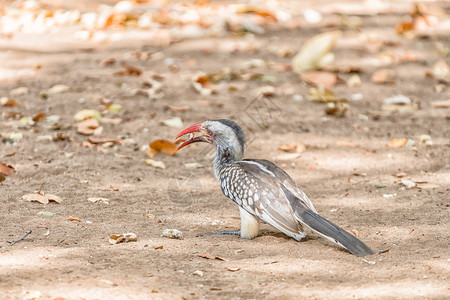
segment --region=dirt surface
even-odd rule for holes
[[[450,109],[432,106],[433,101],[447,99],[450,88],[425,75],[438,60],[450,60],[436,51],[436,43],[450,47],[449,35],[434,35],[428,38],[408,38],[395,33],[395,27],[411,10],[411,4],[402,2],[390,10],[374,15],[359,15],[362,25],[359,30],[345,29],[335,49],[335,65],[360,67],[361,86],[350,87],[341,81],[333,89],[338,96],[349,99],[349,108],[344,118],[325,114],[325,105],[306,99],[311,87],[291,71],[281,68],[291,63],[292,56],[277,55],[281,49],[294,49],[294,54],[307,39],[322,32],[338,28],[334,23],[313,25],[304,22],[291,28],[269,23],[262,35],[227,34],[221,37],[180,38],[176,41],[133,34],[133,29],[124,29],[120,40],[107,42],[76,40],[72,27],[41,35],[18,33],[11,37],[0,37],[0,97],[14,98],[22,107],[1,107],[0,132],[2,136],[0,162],[12,165],[16,171],[0,183],[0,299],[13,299],[333,299],[360,298],[385,299],[445,299],[450,295],[449,206],[450,168],[449,143]],[[158,138],[171,139],[182,129],[165,126],[160,122],[180,116],[184,126],[214,118],[233,119],[243,127],[249,138],[246,157],[270,159],[285,169],[303,188],[321,214],[355,234],[374,249],[386,252],[360,259],[312,234],[298,243],[267,225],[262,225],[262,235],[253,240],[243,240],[233,236],[199,237],[223,230],[236,230],[240,227],[239,213],[235,204],[223,196],[212,172],[210,145],[194,145],[172,156],[159,153],[152,158],[164,162],[166,169],[156,169],[144,163],[146,144]],[[265,75],[258,80],[226,80],[218,84],[218,93],[202,96],[192,88],[192,77],[199,72],[219,72],[226,67],[240,71],[253,58],[272,62],[246,71]],[[96,109],[102,113],[100,137],[124,140],[110,147],[87,143],[88,137],[78,133],[74,115],[82,109]],[[379,68],[380,52],[401,53],[406,52],[424,59],[389,65],[397,73],[394,84],[374,84],[371,75]],[[384,99],[399,94],[407,96],[421,108],[401,113],[382,110]],[[21,196],[40,189],[43,184],[42,191],[62,197],[62,203],[42,204],[23,200]],[[143,83],[151,76],[162,83],[161,93],[151,99],[135,90],[150,88]],[[18,119],[40,113],[61,116],[56,129],[47,119],[35,123]],[[107,241],[110,234],[135,233],[139,241],[112,245]],[[385,42],[379,52],[368,51],[362,33],[370,34]],[[140,76],[115,76],[123,61],[144,71]],[[307,150],[294,156],[279,150],[280,145],[302,143]],[[123,107],[117,114],[109,113],[100,100],[101,96]],[[163,229],[182,230],[184,238],[180,240],[161,237]],[[43,92],[58,84],[67,85],[70,90],[42,97]],[[277,92],[270,98],[257,97],[261,87],[274,86]],[[305,6],[323,10],[323,16],[334,21],[336,17],[326,7],[305,2]],[[386,146],[395,138],[411,139],[407,146],[394,148]],[[26,94],[10,96],[10,92],[17,87],[28,87]],[[88,202],[89,197],[109,198],[109,204]],[[401,179],[412,181],[418,185],[409,189],[401,183]],[[113,57],[118,62],[100,67],[101,61]],[[19,112],[21,117],[9,119],[5,112]],[[210,254],[224,259],[206,259],[196,254]],[[190,107],[188,111],[175,111],[167,106]],[[55,133],[61,133],[66,140],[50,140]],[[187,168],[185,163],[199,163],[203,167]],[[11,139],[11,133],[22,133],[22,139]],[[32,233],[12,246],[29,229]],[[352,75],[341,72],[340,77],[345,81]],[[121,124],[112,124],[110,119],[120,119]]]

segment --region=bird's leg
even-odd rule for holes
[[[222,231],[220,232],[208,235],[204,234],[202,234],[199,236],[205,237],[217,235],[236,235],[240,236],[241,234],[241,232],[239,231]]]
[[[245,239],[252,239],[259,235],[259,220],[245,210],[241,207],[240,206],[241,226],[241,230],[239,231],[222,231],[214,234],[208,235],[201,235],[199,236],[206,237],[204,236],[225,235],[237,235]]]

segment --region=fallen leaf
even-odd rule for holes
[[[46,194],[44,195],[48,198],[49,202],[54,202],[61,203],[62,201],[62,199],[58,196],[51,194]]]
[[[188,106],[173,106],[169,105],[168,107],[167,105],[168,110],[175,112],[185,112],[190,110],[190,107]]]
[[[344,116],[348,108],[348,103],[341,101],[337,102],[331,102],[327,103],[325,110],[326,114],[329,115],[334,115],[342,117]]]
[[[15,100],[6,97],[2,97],[1,96],[0,101],[1,106],[8,107],[21,107],[21,105]]]
[[[341,31],[330,31],[315,36],[305,42],[301,48],[292,61],[292,65],[294,72],[301,74],[303,72],[316,69],[327,64],[333,60],[334,56],[331,52],[335,44],[342,34]]]
[[[126,233],[122,234],[113,234],[109,236],[109,243],[114,245],[115,244],[121,243],[124,242],[136,242],[138,239],[136,234],[134,233]]]
[[[227,260],[221,257],[212,255],[208,253],[203,254],[197,253],[196,256],[208,259],[214,260],[227,261]]]
[[[176,144],[175,144],[170,141],[162,139],[158,139],[160,140],[156,140],[150,143],[149,146],[153,151],[154,149],[154,153],[161,152],[165,153],[172,156],[176,154],[178,148]]]
[[[78,111],[74,116],[74,119],[77,121],[82,121],[87,119],[94,118],[98,120],[101,120],[101,114],[96,110],[89,109],[85,109],[85,110]]]
[[[163,249],[163,245],[159,245],[161,246],[154,246],[153,249],[155,250],[159,250]]]
[[[44,120],[46,115],[44,114],[46,113],[38,113],[34,115],[30,118],[35,122],[38,122]]]
[[[40,211],[39,213],[38,211],[38,215],[49,216],[54,216],[57,214],[53,212],[44,211]]]
[[[80,219],[72,216],[70,216],[66,218],[67,220],[71,221],[80,222]]]
[[[109,204],[109,199],[100,197],[91,197],[87,199],[89,202],[94,203],[100,203]]]
[[[114,191],[119,191],[119,188],[117,186],[111,185],[110,184],[109,189],[110,189]]]
[[[337,146],[344,147],[357,147],[360,145],[357,143],[345,141],[340,140],[342,141],[337,141],[336,144]]]
[[[93,144],[113,143],[115,144],[122,145],[124,142],[125,141],[121,139],[105,138],[101,138],[89,136],[88,139],[89,142]]]
[[[386,104],[382,105],[382,109],[383,111],[392,112],[398,112],[402,113],[415,111],[420,109],[420,105],[417,103],[413,103],[415,104],[404,105],[390,104]]]
[[[66,85],[62,84],[58,84],[50,88],[47,92],[49,94],[57,94],[69,91],[70,89],[70,87]]]
[[[348,80],[347,79],[346,85],[350,87],[354,87],[361,86],[361,79],[359,75],[355,74],[352,74]]]
[[[371,79],[374,83],[381,84],[386,84],[384,83],[390,84],[394,84],[396,79],[395,76],[395,71],[391,69],[381,69],[374,72]]]
[[[117,61],[116,60],[114,57],[109,57],[111,58],[107,58],[101,61],[99,65],[102,67],[113,64]]]
[[[28,88],[26,87],[20,87],[16,88],[10,91],[9,95],[13,97],[20,96],[24,95],[28,93]]]
[[[450,82],[450,68],[448,64],[447,64],[445,60],[441,59],[433,66],[432,72],[431,74],[435,79],[447,82]]]
[[[320,87],[328,88],[329,89],[335,86],[337,81],[337,77],[336,74],[330,72],[318,71],[313,71],[309,72],[301,73],[301,79],[305,81],[306,83],[314,85]]]
[[[446,108],[450,107],[450,99],[448,100],[434,101],[431,103],[433,108]]]
[[[386,198],[392,198],[397,196],[397,194],[395,193],[393,194],[383,194],[383,197]]]
[[[199,270],[197,270],[193,272],[193,275],[201,277],[204,276],[204,272]]]
[[[183,127],[183,123],[181,119],[182,118],[177,117],[173,117],[175,118],[167,119],[161,123],[169,127],[174,128],[181,128]]]
[[[227,270],[233,272],[239,271],[241,268],[237,267],[226,267]]]
[[[126,76],[130,75],[135,76],[139,76],[142,74],[142,70],[136,67],[130,65],[124,62],[122,62],[121,65],[122,66],[124,70],[113,73],[113,75],[118,76]]]
[[[11,165],[8,165],[4,163],[0,163],[0,174],[5,174],[3,175],[9,176],[16,171],[15,170]]]
[[[192,80],[192,85],[196,91],[202,95],[203,96],[209,96],[209,95],[217,93],[218,89],[217,85],[213,84],[212,81],[207,75],[203,74],[198,74],[200,75],[195,75]]]
[[[87,119],[79,123],[77,128],[77,132],[84,135],[90,135],[94,134],[95,131],[98,127],[99,129],[99,123],[97,119],[91,118],[89,119]]]
[[[107,110],[111,113],[115,114],[120,112],[122,109],[122,105],[118,104],[111,104],[106,106],[106,110]]]
[[[145,158],[144,163],[155,168],[165,169],[166,168],[164,163],[162,161],[158,161],[150,159],[146,159]]]
[[[270,19],[273,21],[277,21],[277,18],[275,14],[271,11],[270,10],[248,4],[238,4],[232,7],[234,8],[236,13],[251,13],[256,14],[262,17]]]
[[[402,95],[394,95],[396,96],[389,97],[384,99],[384,104],[393,105],[408,105],[412,103],[410,98],[406,96]]]
[[[292,144],[288,145],[281,145],[278,149],[285,152],[290,152],[301,153],[305,151],[306,151],[306,146],[303,144]]]
[[[22,199],[27,201],[34,202],[38,202],[44,204],[48,204],[48,203],[53,201],[54,202],[61,203],[62,201],[63,200],[59,197],[55,195],[49,194],[45,194],[42,192],[38,192],[34,193],[28,194],[22,196]]]
[[[405,138],[400,138],[398,139],[394,139],[390,140],[387,146],[387,147],[392,148],[396,148],[405,146],[407,142],[407,139]]]
[[[408,174],[403,172],[399,173],[397,173],[396,176],[398,178],[402,178],[408,176]]]
[[[195,162],[193,163],[185,163],[184,166],[189,169],[203,168],[204,166],[200,163]]]
[[[119,124],[123,121],[122,120],[121,118],[110,118],[102,117],[100,121],[101,123],[108,124],[118,125]]]
[[[322,102],[326,103],[327,102],[332,102],[336,101],[335,93],[332,91],[326,88],[318,87],[320,88],[311,88],[309,91],[308,95],[308,99],[312,101]]]
[[[165,229],[161,235],[163,237],[165,237],[175,239],[183,239],[183,233],[180,231],[176,229]]]
[[[401,179],[401,183],[408,188],[411,188],[416,186],[416,182],[415,184],[413,181],[405,179]]]
[[[421,189],[432,189],[439,188],[440,186],[440,185],[428,183],[417,183],[417,187]]]

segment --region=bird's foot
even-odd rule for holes
[[[219,235],[235,235],[240,236],[241,234],[241,232],[239,231],[223,231],[213,234],[208,235],[204,234],[199,235],[202,237],[205,237]]]

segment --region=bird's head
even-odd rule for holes
[[[224,151],[228,151],[230,155],[234,156],[236,160],[242,159],[245,145],[245,138],[242,130],[234,121],[223,119],[217,120],[210,120],[200,123],[195,124],[183,130],[176,136],[175,140],[178,140],[187,134],[187,140],[182,143],[178,148],[178,150],[190,144],[198,142],[205,142],[213,144],[217,146],[218,150]]]

